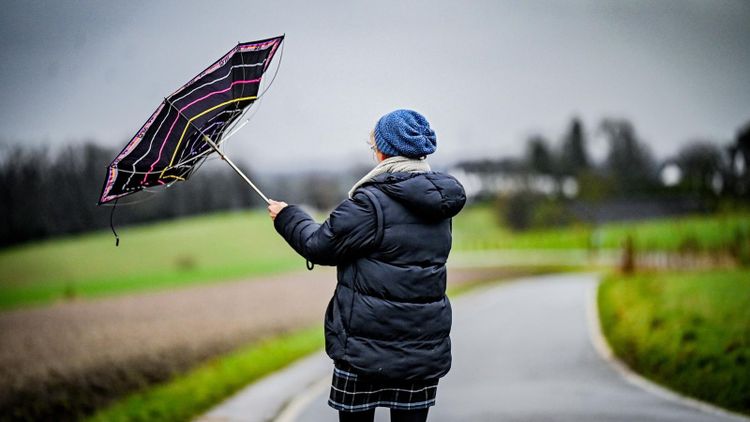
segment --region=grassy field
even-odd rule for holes
[[[149,388],[129,396],[100,411],[87,420],[109,422],[116,421],[187,421],[207,410],[249,383],[285,366],[299,358],[323,347],[324,340],[322,327],[314,327],[246,346],[228,355],[212,359],[187,373],[166,383]]]
[[[304,261],[277,235],[265,211],[223,213],[120,229],[121,242],[119,247],[114,247],[114,238],[110,232],[100,232],[31,244],[0,251],[0,309],[24,304],[42,303],[73,296],[87,297],[159,288],[166,288],[195,283],[274,273],[295,269],[304,270]]]
[[[615,353],[634,370],[659,383],[681,392],[724,407],[750,414],[750,270],[730,270],[696,273],[651,273],[631,277],[609,276],[601,286],[598,299],[603,330]]]
[[[463,211],[454,221],[454,247],[460,250],[493,249],[587,249],[593,242],[600,248],[620,248],[625,237],[632,234],[637,249],[647,251],[661,250],[666,251],[674,251],[683,248],[706,251],[726,249],[734,240],[737,233],[743,233],[746,237],[750,236],[750,214],[723,214],[650,220],[646,221],[604,224],[596,228],[586,225],[581,225],[558,229],[532,230],[518,233],[512,231],[500,224],[491,206],[476,206]]]
[[[222,213],[121,229],[122,244],[116,248],[111,233],[107,231],[35,243],[0,251],[0,310],[33,303],[39,304],[72,297],[89,297],[162,288],[260,275],[304,268],[304,261],[294,253],[276,233],[264,210],[234,213]],[[676,250],[688,245],[697,250],[725,250],[738,232],[750,233],[750,215],[743,214],[691,217],[676,219],[604,225],[595,232],[588,226],[515,233],[499,225],[490,208],[486,206],[474,206],[463,211],[454,221],[454,250],[463,251],[498,249],[551,249],[586,249],[594,237],[601,248],[619,248],[625,235],[633,233],[638,250]]]

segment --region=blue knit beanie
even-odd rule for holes
[[[376,124],[374,132],[375,143],[379,151],[390,156],[402,156],[410,158],[417,158],[431,154],[436,150],[436,136],[425,117],[412,110],[399,109],[389,113],[380,118]]]

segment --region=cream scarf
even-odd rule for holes
[[[415,159],[399,156],[394,156],[386,159],[381,162],[357,182],[355,184],[348,193],[349,198],[352,198],[354,191],[364,184],[380,174],[400,172],[421,173],[431,171],[431,168],[425,159]]]

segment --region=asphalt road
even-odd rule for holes
[[[449,374],[440,381],[437,394],[437,403],[430,411],[429,422],[484,421],[518,422],[555,421],[563,422],[670,421],[689,422],[750,420],[697,409],[672,395],[641,381],[633,382],[632,372],[627,378],[594,345],[599,338],[592,306],[597,277],[585,274],[564,274],[521,279],[486,287],[453,300],[454,322],[452,331],[453,351],[453,366]],[[332,367],[331,361],[323,353],[312,356],[264,380],[250,386],[200,418],[202,422],[237,421],[318,422],[338,420],[336,412],[327,406]],[[389,421],[387,409],[377,408],[376,421]]]
[[[455,421],[676,421],[684,422],[737,420],[733,418],[703,412],[674,400],[668,400],[629,383],[594,350],[587,319],[587,306],[596,280],[595,276],[578,274],[537,277],[499,285],[454,300],[453,351],[453,368],[438,386],[437,405],[430,410],[430,422]],[[321,385],[306,406],[294,412],[296,417],[291,419],[302,422],[336,421],[336,413],[326,405],[328,387]],[[387,409],[377,409],[375,421],[388,421]]]

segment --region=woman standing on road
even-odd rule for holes
[[[461,210],[465,202],[464,189],[456,179],[446,174],[432,171],[424,158],[436,150],[436,138],[426,119],[414,110],[396,110],[380,118],[371,134],[370,146],[379,163],[350,190],[348,199],[339,204],[323,224],[318,224],[299,207],[272,200],[268,209],[277,231],[301,255],[314,264],[337,266],[338,283],[325,315],[326,352],[334,361],[333,379],[328,405],[339,411],[339,421],[373,421],[375,408],[379,406],[391,408],[391,421],[426,421],[429,407],[435,404],[438,379],[449,371],[451,363],[451,308],[446,294],[446,262],[451,246],[451,218]]]

